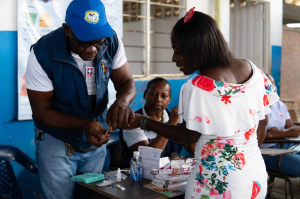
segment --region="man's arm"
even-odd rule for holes
[[[122,128],[123,125],[126,126],[134,121],[134,113],[130,107],[129,106],[129,105],[136,95],[135,83],[133,78],[131,74],[128,62],[127,62],[119,68],[112,70],[111,79],[117,92],[117,98],[116,100],[110,107],[107,114],[107,122],[110,127],[110,131],[114,131],[118,128]]]
[[[29,99],[33,115],[34,120],[42,124],[52,128],[63,129],[82,129],[86,134],[87,139],[89,143],[96,146],[100,146],[105,143],[109,141],[109,135],[105,137],[104,134],[104,130],[100,124],[96,121],[86,120],[87,119],[82,119],[67,115],[56,110],[52,108],[52,100],[54,91],[43,92],[27,89]]]

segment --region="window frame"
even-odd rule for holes
[[[168,32],[163,32],[151,31],[151,19],[153,19],[156,17],[151,17],[151,5],[163,6],[164,7],[176,8],[180,9],[184,14],[187,10],[187,1],[189,0],[184,0],[183,4],[185,5],[183,6],[178,3],[178,5],[170,4],[155,2],[151,2],[151,0],[123,0],[123,4],[125,2],[141,4],[146,6],[146,11],[145,15],[135,15],[134,16],[138,18],[145,19],[146,27],[145,29],[141,31],[133,30],[128,30],[123,27],[123,32],[140,32],[146,35],[146,42],[144,46],[126,45],[124,44],[125,49],[127,47],[141,48],[145,49],[146,56],[145,57],[142,61],[128,61],[128,62],[130,66],[130,62],[140,62],[145,63],[143,69],[143,74],[133,74],[134,79],[147,79],[155,77],[164,77],[171,78],[169,77],[180,78],[186,78],[187,76],[181,73],[170,74],[162,73],[152,74],[150,73],[151,67],[151,63],[155,62],[162,63],[167,62],[165,61],[151,61],[151,49],[159,48],[166,49],[172,49],[171,47],[167,47],[151,46],[151,34],[166,34],[170,35],[172,33]],[[123,13],[123,17],[131,17],[134,15],[127,14]]]

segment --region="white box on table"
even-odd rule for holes
[[[169,163],[170,162],[168,157],[160,158],[162,150],[150,147],[144,146],[139,146],[138,150],[140,153],[140,157],[142,158],[141,165],[143,169],[143,178],[146,178],[152,180],[154,176],[149,172],[153,169],[158,169],[163,166]]]

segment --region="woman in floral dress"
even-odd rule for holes
[[[233,58],[221,33],[215,21],[209,16],[200,12],[194,12],[192,8],[185,16],[177,22],[172,31],[171,41],[174,52],[172,59],[185,75],[194,74],[197,70],[202,71],[193,76],[182,86],[179,104],[180,125],[176,126],[160,123],[139,114],[135,114],[135,120],[128,128],[135,128],[139,126],[143,129],[153,131],[169,139],[179,143],[189,144],[197,142],[195,151],[196,165],[190,175],[186,189],[185,198],[210,199],[264,199],[267,191],[267,175],[264,162],[259,147],[265,137],[268,120],[269,106],[278,100],[278,96],[268,78],[253,63],[248,60],[237,59]]]

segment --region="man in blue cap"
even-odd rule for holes
[[[67,8],[64,26],[44,36],[34,44],[29,57],[26,75],[26,85],[33,114],[36,136],[36,153],[42,187],[46,197],[56,199],[60,198],[65,199],[73,198],[74,183],[69,179],[77,173],[101,173],[106,155],[106,144],[109,139],[109,132],[130,124],[134,119],[134,114],[129,105],[136,95],[135,86],[125,54],[122,42],[107,22],[104,5],[98,0],[73,0]],[[108,93],[108,80],[111,79],[117,92],[117,98],[107,111]]]

